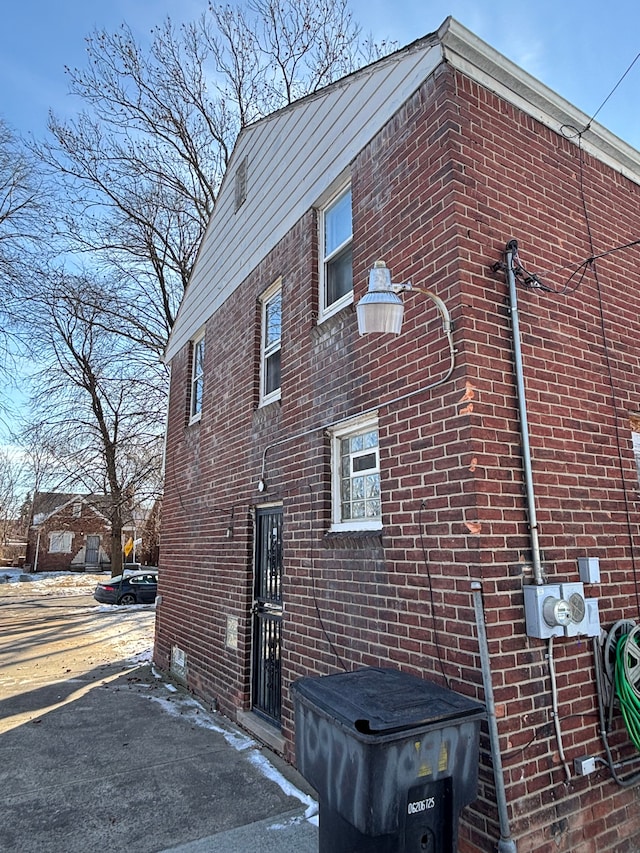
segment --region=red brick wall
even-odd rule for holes
[[[81,514],[75,517],[72,503],[58,511],[36,528],[30,529],[27,552],[27,562],[33,570],[36,563],[36,549],[38,550],[37,571],[68,571],[71,567],[72,561],[86,545],[88,535],[100,535],[100,548],[108,560],[110,556],[111,532],[108,522],[101,520],[91,508],[82,503]],[[69,531],[73,534],[70,553],[55,552],[49,553],[50,541],[50,532]],[[77,570],[83,570],[84,563],[77,565]],[[38,530],[40,534],[38,543]]]
[[[398,339],[358,338],[353,308],[318,325],[316,219],[310,211],[207,324],[206,373],[202,421],[185,427],[190,370],[187,351],[173,361],[162,541],[156,661],[167,668],[173,643],[187,652],[190,688],[231,715],[250,706],[250,606],[252,594],[252,507],[269,501],[284,506],[283,733],[293,759],[293,710],[288,684],[300,676],[368,665],[392,665],[442,682],[470,696],[483,697],[470,581],[482,583],[510,818],[519,851],[633,851],[640,842],[639,794],[618,788],[600,763],[595,774],[566,782],[554,739],[546,642],[525,636],[522,585],[532,579],[505,274],[491,271],[511,237],[519,239],[522,262],[557,293],[518,289],[535,489],[544,567],[550,579],[578,581],[577,557],[599,556],[603,582],[586,594],[599,597],[602,626],[639,615],[631,550],[638,543],[638,486],[627,418],[638,411],[639,312],[634,279],[637,248],[608,256],[567,285],[570,274],[585,258],[639,238],[639,188],[556,134],[444,65],[356,159],[352,168],[356,301],[366,286],[367,272],[377,258],[384,257],[395,279],[431,289],[446,301],[454,321],[458,363],[451,381],[424,392],[447,368],[447,351],[435,306],[420,294],[405,294],[405,323]],[[255,488],[268,445],[370,408],[379,405],[384,524],[382,534],[328,534],[330,511],[329,448],[323,429],[267,449],[265,474],[269,490],[260,497]],[[580,754],[601,755],[591,641],[561,638],[555,642],[560,714],[568,763]],[[283,277],[282,401],[258,410],[259,340],[258,296],[279,276]],[[464,816],[459,849],[486,852],[499,836],[487,737],[483,732],[479,800]],[[227,614],[239,619],[238,649],[224,645]]]

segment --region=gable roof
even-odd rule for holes
[[[103,522],[108,523],[110,502],[108,496],[86,494],[47,492],[36,492],[34,496],[32,526],[39,526],[71,505],[81,503],[91,509]]]
[[[558,132],[563,126],[586,127],[590,118],[485,43],[452,18],[447,18],[438,31],[244,128],[237,141],[166,349],[165,362],[172,359],[284,236],[306,211],[319,204],[356,156],[440,64],[446,62]],[[594,122],[580,140],[585,150],[640,183],[640,153]],[[247,198],[236,212],[234,179],[238,166],[245,161],[247,165]]]

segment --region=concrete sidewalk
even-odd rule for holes
[[[156,676],[149,664],[131,668],[119,662],[0,700],[0,800],[3,818],[0,822],[0,850],[27,853],[86,853],[91,851],[149,853],[204,853],[209,850],[218,853],[318,853],[317,806],[307,785],[294,770],[218,714],[208,712],[189,695]]]

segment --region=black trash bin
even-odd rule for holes
[[[441,686],[395,670],[368,668],[335,675],[303,678],[292,684],[296,718],[296,755],[298,769],[318,793],[319,801],[319,853],[455,853],[460,810],[476,799],[479,755],[479,726],[486,713],[482,704]]]

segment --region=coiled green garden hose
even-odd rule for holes
[[[638,692],[630,678],[629,665],[629,658],[634,664],[640,656],[640,647],[636,638],[638,633],[635,629],[631,633],[622,635],[618,640],[616,648],[615,687],[625,724],[631,740],[636,748],[640,751],[640,700]]]

